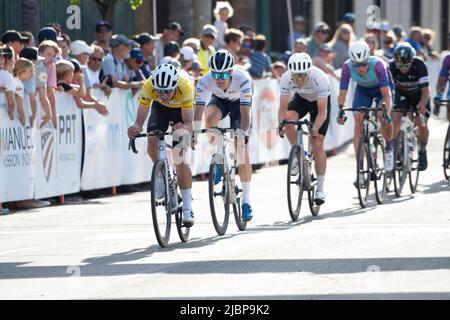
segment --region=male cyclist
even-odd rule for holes
[[[207,128],[212,128],[217,127],[218,123],[227,116],[230,115],[230,122],[233,126],[238,122],[242,130],[237,130],[242,133],[241,136],[245,135],[245,147],[238,145],[237,154],[239,165],[239,173],[242,185],[243,191],[242,219],[249,222],[253,217],[250,199],[250,191],[252,172],[252,167],[250,162],[247,143],[250,133],[250,126],[252,95],[252,84],[250,76],[245,72],[235,67],[234,59],[231,53],[225,50],[218,50],[211,58],[209,63],[210,71],[201,78],[198,82],[196,90],[197,91],[194,122],[197,130],[201,126],[202,117],[206,107],[205,119]],[[216,183],[220,183],[220,173],[216,172]],[[206,105],[208,95],[212,94],[210,101]]]
[[[432,112],[436,115],[439,115],[440,109],[440,103],[442,99],[447,83],[450,79],[450,54],[448,54],[444,59],[442,67],[439,76],[438,82],[436,88],[436,96],[434,99],[434,112]],[[450,108],[447,108],[447,117],[450,122]],[[450,100],[450,89],[447,94],[447,99]]]
[[[168,129],[170,122],[174,122],[173,130],[179,132],[185,131],[189,132],[188,137],[192,133],[193,125],[194,86],[186,74],[180,72],[173,66],[169,64],[164,64],[156,68],[152,75],[145,83],[142,89],[140,97],[140,103],[135,123],[128,130],[128,136],[132,139],[143,131],[143,125],[148,116],[151,108],[151,112],[147,128],[147,132],[161,131],[165,133]],[[194,223],[194,215],[192,210],[191,201],[192,175],[189,166],[182,161],[177,161],[176,168],[179,183],[183,201],[183,212],[182,223],[187,227],[191,227]],[[148,137],[148,152],[153,162],[158,161],[159,139],[155,136]],[[174,148],[183,147],[186,143],[178,144],[174,141]],[[182,150],[179,150],[173,154],[183,154]],[[162,193],[165,191],[157,188],[156,192]],[[187,144],[191,141],[189,137]],[[161,188],[165,187],[161,184]]]
[[[310,112],[310,119],[313,123],[311,144],[315,158],[315,166],[317,177],[317,190],[314,201],[317,205],[321,205],[325,202],[324,183],[326,168],[326,154],[323,147],[324,140],[328,129],[330,110],[330,100],[331,86],[328,76],[321,70],[313,65],[311,57],[305,53],[296,53],[290,57],[288,64],[288,71],[283,74],[280,84],[281,89],[280,102],[280,107],[278,113],[278,119],[280,123],[284,120],[296,121],[304,117]],[[287,136],[291,146],[295,143],[296,137],[295,128],[290,124],[286,129]],[[299,169],[297,163],[297,167],[294,166],[294,172]],[[291,93],[295,94],[291,99]]]
[[[353,108],[357,110],[364,107],[371,108],[374,99],[378,108],[384,102],[386,107],[387,117],[383,117],[381,112],[377,112],[377,116],[381,123],[381,131],[386,141],[385,167],[387,172],[392,172],[394,165],[394,142],[392,138],[392,131],[393,129],[390,116],[391,110],[391,91],[393,87],[392,79],[386,62],[380,58],[370,55],[370,49],[367,43],[363,41],[357,41],[352,44],[349,49],[349,53],[350,59],[345,62],[342,69],[338,102],[340,109],[345,104],[346,96],[350,80],[351,79],[357,83],[353,101]],[[358,146],[359,139],[363,129],[364,117],[363,113],[359,112],[354,112],[354,118],[355,122],[353,143],[356,155]],[[338,119],[338,124],[345,125],[345,120],[341,109]],[[355,183],[364,184],[363,177],[362,174]]]
[[[429,133],[427,122],[431,111],[429,97],[429,81],[427,68],[423,60],[415,56],[415,51],[411,45],[407,42],[398,44],[394,51],[393,58],[389,64],[390,71],[394,79],[396,92],[395,93],[394,109],[403,109],[413,107],[417,109],[419,113],[425,116],[423,121],[419,118],[416,119],[416,124],[419,130],[420,149],[419,154],[419,162],[418,167],[421,172],[427,169],[427,159],[426,146],[428,141]],[[401,120],[402,114],[395,112],[393,115],[393,120],[394,132],[393,137],[396,138],[401,126]]]

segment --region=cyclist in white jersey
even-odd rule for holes
[[[252,169],[247,146],[250,133],[250,126],[252,95],[252,84],[250,76],[245,72],[234,67],[234,59],[230,52],[223,50],[219,50],[210,59],[210,71],[199,79],[196,90],[195,114],[194,119],[195,129],[199,129],[206,106],[206,128],[212,128],[217,127],[219,122],[230,114],[230,123],[233,128],[237,123],[241,129],[237,130],[243,138],[245,134],[245,146],[239,145],[237,150],[237,154],[239,165],[239,173],[243,190],[242,220],[250,221],[253,217],[250,199],[250,189],[252,173]],[[220,172],[216,172],[216,183],[220,183]],[[207,99],[211,94],[211,98],[207,105]]]
[[[313,123],[311,144],[315,159],[315,167],[318,185],[317,192],[314,200],[317,205],[321,205],[325,202],[324,183],[326,168],[326,154],[323,145],[329,122],[331,85],[328,76],[320,69],[312,65],[311,57],[305,53],[296,53],[289,59],[288,66],[288,70],[283,74],[280,84],[281,89],[280,100],[280,107],[278,113],[279,122],[285,120],[296,121],[304,117],[309,113],[311,122]],[[291,125],[286,127],[286,133],[291,146],[296,142],[296,133],[294,127]],[[298,170],[298,165],[293,171]],[[283,136],[284,130],[281,133]]]

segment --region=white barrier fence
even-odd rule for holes
[[[132,96],[131,91],[114,89],[109,98],[105,97],[101,91],[95,89],[94,95],[108,106],[109,115],[105,117],[90,109],[81,110],[77,108],[72,97],[64,93],[56,93],[58,128],[54,129],[51,124],[42,129],[30,128],[29,120],[24,128],[18,120],[10,121],[8,117],[5,94],[0,93],[0,202],[6,202],[51,197],[78,192],[82,190],[89,190],[141,183],[150,181],[152,163],[147,154],[147,139],[139,139],[135,142],[140,154],[136,155],[128,150],[127,128],[135,121],[138,105],[138,96]],[[279,97],[279,83],[275,80],[254,80],[254,94],[252,112],[252,134],[249,144],[250,159],[253,164],[267,163],[287,159],[290,149],[288,143],[277,136]],[[339,126],[335,121],[338,112],[337,97],[339,90],[339,82],[332,77],[332,87],[330,123],[325,142],[325,150],[332,150],[353,139],[353,120],[350,116],[347,126]],[[208,172],[210,151],[205,136],[199,138],[197,150],[188,154],[193,175]],[[432,96],[442,60],[428,63]],[[350,86],[346,105],[351,107],[354,87]],[[28,115],[30,112],[29,101],[25,100],[25,105]],[[227,119],[220,124],[227,125]]]

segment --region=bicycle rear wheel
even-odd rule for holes
[[[450,180],[450,124],[447,131],[444,147],[443,158],[444,174],[446,179],[449,180]]]
[[[406,180],[407,175],[407,171],[405,167],[405,148],[407,148],[406,141],[405,132],[401,130],[398,133],[395,145],[394,156],[394,187],[396,196],[400,198],[402,191],[403,187]]]
[[[171,227],[171,219],[170,196],[167,192],[168,187],[166,184],[166,164],[162,161],[158,161],[153,168],[151,183],[151,205],[153,225],[158,244],[162,247],[166,247],[169,243]]]
[[[304,184],[304,189],[307,190],[308,194],[308,202],[310,210],[310,211],[313,217],[317,216],[320,210],[320,206],[316,205],[314,201],[317,187],[317,180],[312,168],[312,163],[306,160],[303,161]]]
[[[302,171],[303,163],[302,165],[303,158],[301,155],[301,151],[298,146],[294,146],[291,150],[288,162],[287,179],[287,188],[288,206],[290,215],[293,221],[297,221],[299,216],[303,194],[304,189],[304,185]]]
[[[378,137],[374,135],[373,141],[376,151],[376,157],[374,163],[372,163],[372,167],[375,180],[375,191],[376,199],[378,204],[383,204],[387,190],[387,174],[385,168],[385,149],[383,141]]]
[[[368,199],[370,186],[370,151],[366,142],[364,138],[361,138],[359,142],[358,149],[357,160],[356,183],[358,194],[359,202],[361,207],[364,208],[367,206]]]
[[[233,214],[235,219],[235,221],[239,231],[245,231],[247,225],[247,221],[243,220],[242,217],[242,213],[240,201],[238,201],[238,203],[232,205]]]
[[[187,242],[189,239],[190,229],[192,228],[188,227],[184,227],[182,223],[182,199],[180,195],[178,195],[178,200],[179,204],[177,212],[175,216],[176,218],[176,222],[177,230],[179,237],[182,242]]]
[[[420,172],[418,167],[419,163],[419,153],[420,149],[418,135],[418,129],[416,128],[412,134],[411,132],[411,137],[413,140],[413,149],[410,153],[409,151],[410,158],[409,162],[410,160],[411,167],[409,173],[408,173],[410,189],[413,194],[416,192],[419,178],[419,174]]]
[[[223,162],[221,157],[214,155],[209,170],[209,197],[211,214],[214,227],[219,236],[224,235],[228,227],[229,219],[230,207],[228,199],[228,192],[229,192],[225,175]]]

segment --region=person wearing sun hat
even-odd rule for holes
[[[23,49],[25,43],[30,39],[27,37],[25,37],[15,30],[9,30],[4,33],[1,40],[2,43],[8,45],[8,46],[13,48],[14,54],[16,59],[19,57],[20,53]]]

